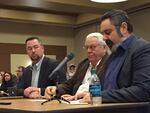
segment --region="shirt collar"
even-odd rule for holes
[[[125,38],[124,41],[118,46],[120,47],[124,50],[126,50],[128,47],[132,39],[130,36],[131,36],[130,34],[129,37]]]
[[[101,60],[101,58],[97,63],[95,67],[97,67],[99,64]],[[89,66],[92,68],[93,67],[90,61]]]
[[[43,55],[41,59],[34,65],[32,66],[35,67],[38,71],[40,69],[43,59],[45,55]]]

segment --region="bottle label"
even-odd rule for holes
[[[95,84],[97,85],[91,85],[89,86],[89,90],[91,94],[92,98],[93,97],[101,96],[101,88],[99,84]]]

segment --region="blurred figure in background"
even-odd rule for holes
[[[16,71],[17,83],[17,87],[19,87],[21,86],[19,86],[21,81],[22,77],[25,67],[23,66],[18,66]]]
[[[76,65],[72,64],[71,63],[68,67],[66,75],[67,76],[67,80],[71,79],[76,71]]]
[[[13,75],[9,72],[5,72],[4,75],[3,80],[2,78],[2,83],[0,89],[1,91],[8,92],[8,88],[13,87],[17,86],[16,85],[16,81],[13,79]]]
[[[16,75],[18,79],[21,79],[22,76],[25,68],[24,66],[18,66],[16,71]]]

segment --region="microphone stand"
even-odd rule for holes
[[[53,100],[57,100],[60,104],[61,102],[61,100],[66,102],[69,103],[71,103],[69,101],[65,99],[60,97],[58,90],[59,79],[59,75],[57,73],[56,74],[57,70],[54,75],[56,75],[56,95],[52,96],[54,95],[50,95],[53,97],[50,99],[48,99],[40,104],[43,105],[43,104],[49,102]]]

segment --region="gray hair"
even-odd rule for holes
[[[98,42],[100,47],[106,46],[107,51],[106,51],[110,56],[111,52],[110,49],[106,43],[103,39],[103,35],[102,34],[98,32],[96,32],[88,34],[86,38],[90,38],[94,37],[97,38]]]

